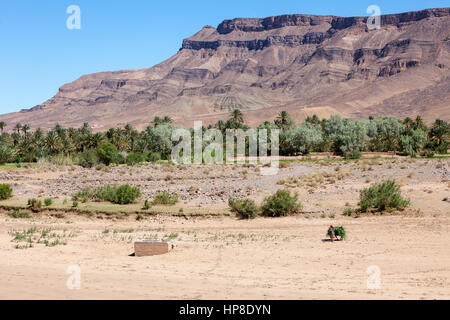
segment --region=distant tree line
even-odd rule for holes
[[[336,115],[326,119],[319,119],[316,115],[309,117],[302,123],[296,124],[286,111],[282,111],[274,121],[265,121],[257,129],[280,129],[280,154],[288,156],[297,155],[306,155],[311,152],[329,152],[349,158],[358,158],[361,151],[382,152],[393,151],[412,156],[432,156],[436,153],[446,154],[450,144],[450,124],[438,118],[429,128],[419,116],[415,119],[407,118],[402,120],[392,117],[380,117],[363,120],[350,120]],[[12,134],[5,132],[6,123],[0,121],[0,164],[9,163],[36,162],[41,158],[51,159],[66,157],[72,158],[74,163],[89,167],[99,163],[109,164],[114,163],[122,163],[133,164],[146,161],[155,161],[169,159],[174,144],[171,139],[172,133],[176,128],[169,117],[155,117],[145,130],[139,131],[129,124],[122,128],[112,128],[105,132],[94,133],[87,123],[79,128],[64,128],[59,125],[47,132],[39,128],[33,131],[27,124],[15,124]],[[224,132],[228,129],[250,129],[245,123],[244,116],[240,110],[233,110],[228,121],[220,121],[203,129],[215,128]]]

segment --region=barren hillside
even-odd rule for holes
[[[9,124],[8,130],[17,122],[28,123],[32,127],[51,128],[57,123],[66,126],[78,126],[88,121],[97,131],[130,123],[139,128],[145,127],[154,116],[170,115],[178,124],[192,126],[194,120],[202,120],[207,123],[228,117],[230,110],[237,108],[242,109],[249,123],[253,125],[274,117],[280,110],[286,110],[300,121],[307,115],[317,114],[323,118],[337,112],[352,119],[378,115],[411,116],[421,115],[428,122],[438,117],[450,121],[450,7],[398,14],[382,16],[382,29],[368,31],[365,17],[348,17],[297,15],[286,15],[261,19],[237,19],[224,21],[216,28],[207,26],[191,37],[183,41],[182,47],[174,56],[158,65],[147,69],[99,73],[86,75],[71,83],[63,85],[55,96],[32,109],[0,116],[0,120]]]

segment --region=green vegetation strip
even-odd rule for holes
[[[178,217],[213,217],[232,216],[231,212],[222,211],[218,211],[214,212],[207,210],[203,212],[190,212],[185,209],[183,212],[177,211],[164,210],[152,207],[150,210],[146,211],[133,210],[129,211],[117,210],[100,210],[92,209],[92,210],[73,208],[52,208],[49,207],[45,208],[38,208],[33,211],[36,213],[51,212],[62,213],[71,213],[81,215],[86,215],[90,216],[95,215],[104,215],[108,216],[121,215],[134,215],[153,216],[162,215]],[[8,212],[15,211],[15,212],[30,209],[26,206],[0,205],[0,211]]]

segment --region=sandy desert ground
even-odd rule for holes
[[[14,199],[0,202],[4,206],[25,206],[28,197],[54,198],[53,209],[31,214],[29,218],[13,218],[4,207],[0,215],[0,299],[450,299],[450,202],[442,200],[450,195],[450,159],[437,160],[397,158],[343,162],[339,161],[295,162],[284,165],[277,176],[261,177],[256,166],[214,166],[180,167],[165,165],[87,169],[71,166],[56,166],[41,164],[35,167],[1,169],[0,183],[10,183],[14,190]],[[129,183],[142,189],[144,199],[150,199],[157,189],[167,189],[180,194],[181,201],[171,210],[176,216],[159,208],[161,214],[145,216],[138,221],[134,212],[142,207],[142,202],[119,210],[125,213],[115,215],[95,214],[91,216],[70,211],[70,203],[62,202],[83,187],[115,183]],[[247,196],[258,201],[280,188],[287,188],[298,192],[305,212],[293,217],[271,219],[239,220],[228,214],[226,202],[230,196]],[[346,205],[356,207],[360,189],[388,178],[397,179],[405,196],[411,199],[413,207],[403,212],[346,218],[341,214]],[[133,252],[133,242],[139,239],[171,239],[176,249],[165,255],[141,258],[130,256]],[[325,232],[330,224],[346,226],[348,238],[340,242],[326,242]],[[48,239],[49,245],[34,243],[32,248],[20,249],[27,243],[11,241],[24,230],[36,238]],[[79,290],[68,289],[67,282],[72,275],[66,271],[72,265],[79,265],[81,273],[81,286]],[[373,267],[379,268],[381,284],[379,289],[369,289],[366,282],[374,278]],[[107,204],[80,204],[80,209],[97,209]]]

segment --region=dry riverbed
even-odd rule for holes
[[[71,166],[42,165],[35,167],[0,170],[0,183],[11,183],[15,196],[0,205],[25,206],[28,198],[54,198],[53,212],[30,213],[29,217],[14,218],[4,209],[0,215],[0,289],[0,299],[221,299],[450,299],[450,251],[448,247],[450,228],[450,201],[442,201],[450,196],[450,159],[435,160],[398,158],[354,161],[284,162],[278,175],[265,177],[259,174],[260,166],[199,166],[193,167],[164,165],[87,169]],[[131,212],[122,216],[87,215],[65,212],[57,213],[58,208],[70,208],[72,195],[83,187],[127,183],[141,188],[143,196],[139,203],[121,208],[111,205],[107,209]],[[239,220],[231,216],[208,216],[207,212],[227,212],[228,197],[250,197],[258,202],[281,187],[298,192],[304,207],[304,213],[293,217],[274,219]],[[389,178],[394,178],[400,183],[404,195],[412,201],[412,208],[402,212],[377,216],[345,217],[341,214],[346,206],[357,207],[360,189]],[[144,199],[151,199],[156,190],[168,190],[180,194],[180,202],[171,209],[164,210],[205,213],[204,217],[187,215],[179,217],[161,214],[137,220],[133,210],[140,210]],[[133,257],[133,242],[139,239],[162,239],[174,241],[175,250],[166,255],[142,258]],[[325,232],[330,224],[346,226],[348,240],[332,243],[325,241]],[[67,289],[68,267],[78,265],[81,272],[81,289],[73,290]],[[366,283],[374,277],[367,270],[380,270],[380,289],[369,289]],[[80,210],[94,204],[80,204]]]

